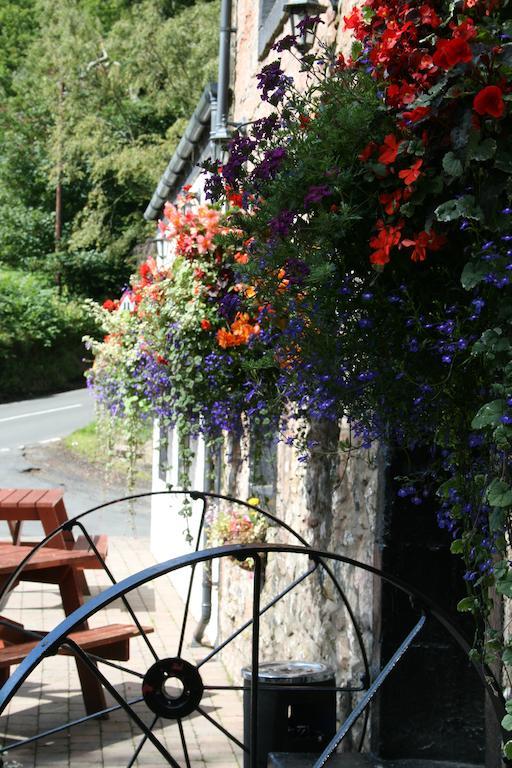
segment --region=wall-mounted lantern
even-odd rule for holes
[[[315,17],[325,11],[325,6],[314,0],[290,0],[284,4],[284,10],[288,13],[290,18],[292,35],[295,36],[297,41],[296,46],[300,52],[304,54],[311,49],[314,42],[317,26],[317,24],[300,25],[308,17]]]

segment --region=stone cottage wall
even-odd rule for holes
[[[278,448],[276,516],[287,523],[315,549],[334,552],[369,564],[373,563],[378,499],[379,472],[377,454],[362,450],[339,453],[338,429],[315,427],[322,435],[311,434],[325,445],[326,431],[332,453],[320,452],[305,466],[298,461],[298,455],[292,447],[281,444]],[[333,583],[327,574],[320,568],[261,618],[260,657],[263,661],[286,660],[325,661],[336,670],[338,684],[360,685],[363,668],[361,653],[354,628]],[[224,639],[251,617],[253,585],[252,574],[242,570],[238,564],[223,560],[219,582],[219,639]],[[373,645],[374,605],[379,596],[372,575],[342,564],[333,564],[333,569],[360,624],[370,664],[374,663],[377,649]],[[261,600],[262,607],[309,567],[307,559],[301,555],[270,555],[266,568]],[[251,629],[247,630],[223,650],[223,659],[235,682],[240,683],[240,669],[251,662]],[[247,478],[242,470],[229,492],[241,498],[248,498]],[[272,527],[267,540],[291,544],[294,538],[278,527]],[[342,708],[347,709],[350,699],[344,696]]]

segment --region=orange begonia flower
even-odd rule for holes
[[[253,336],[258,334],[260,330],[259,325],[250,323],[250,319],[248,313],[237,313],[235,319],[231,325],[230,331],[223,329],[217,330],[217,339],[219,346],[225,349],[229,347],[240,346],[248,343],[249,339]]]

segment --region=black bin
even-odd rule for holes
[[[312,662],[287,661],[263,663],[259,666],[258,723],[257,736],[258,768],[266,768],[268,752],[304,752],[320,754],[336,732],[336,703],[335,678],[333,670],[325,664]],[[249,666],[242,669],[244,683],[244,742],[249,747],[251,734],[251,687],[252,671]],[[244,752],[244,768],[249,768],[250,762],[248,754]]]

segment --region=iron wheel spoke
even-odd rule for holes
[[[126,768],[132,768],[148,738],[148,734],[144,734],[141,740],[137,746],[131,759]],[[153,732],[154,727],[159,717],[155,715],[154,719],[149,727],[149,732]]]
[[[131,719],[135,722],[142,732],[151,742],[173,768],[180,768],[180,766],[155,735],[148,728],[143,721],[110,682],[93,663],[77,644],[72,641],[67,641],[69,645],[73,647],[76,653],[97,677],[102,684],[125,711]]]
[[[96,662],[104,664],[119,671],[124,672],[140,679],[144,679],[144,674],[131,669],[112,661],[92,654],[88,654],[91,659]]]
[[[281,592],[262,608],[259,612],[260,617],[276,604],[284,597],[288,594],[318,568],[318,563],[314,562],[312,566],[305,572],[291,583]],[[197,664],[198,669],[203,665],[210,660],[245,630],[253,624],[253,618],[248,620],[217,646],[213,649],[203,658]]]
[[[324,693],[327,691],[345,693],[358,693],[366,690],[366,688],[360,687],[345,687],[339,686],[327,687],[299,686],[292,684],[266,684],[260,682],[259,686],[260,690],[275,691],[287,691],[311,693]],[[204,685],[204,690],[209,691],[223,690],[240,691],[248,690],[248,686],[226,685]]]
[[[255,553],[254,558],[253,604],[252,627],[252,645],[250,707],[250,764],[251,768],[257,768],[258,762],[258,749],[259,705],[259,656],[260,604],[261,576],[261,559],[258,553]]]
[[[327,761],[334,752],[360,716],[365,711],[376,694],[386,679],[400,661],[411,645],[415,638],[424,627],[426,620],[426,616],[423,612],[420,618],[381,670],[370,687],[365,693],[360,702],[355,706],[326,747],[320,756],[315,761],[313,768],[322,768]]]
[[[213,725],[219,730],[229,739],[245,752],[248,753],[249,749],[232,734],[218,722],[201,707],[197,705],[196,710],[204,717]]]
[[[129,613],[140,634],[147,646],[155,661],[158,662],[160,659],[139,620],[124,593],[120,598],[123,604]],[[93,540],[81,522],[78,521],[73,524],[80,528],[99,561],[102,565],[103,569],[111,581],[113,585],[117,585],[118,583],[112,572],[107,565],[104,559],[99,552]]]
[[[192,564],[188,586],[184,609],[184,613],[181,627],[180,636],[177,653],[177,657],[181,657],[183,646],[190,605],[193,584],[196,566]],[[206,497],[202,497],[203,506],[201,514],[199,526],[196,539],[195,552],[199,551],[200,542],[204,526],[204,521],[206,513]]]
[[[40,739],[62,732],[71,728],[115,712],[122,708],[120,704],[116,704],[92,714],[74,720],[60,726],[55,727],[25,739],[0,747],[0,755],[11,750],[23,747]],[[139,697],[126,702],[131,706],[135,705],[144,701],[143,697]]]
[[[183,752],[187,768],[191,768],[191,766],[187,747],[182,720],[180,719],[177,720]]]

